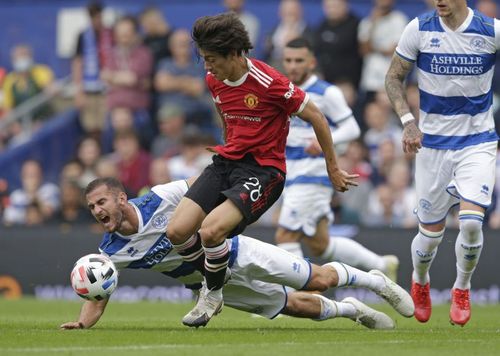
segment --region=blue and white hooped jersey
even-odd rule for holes
[[[99,249],[101,253],[108,255],[118,269],[152,269],[178,280],[188,286],[194,286],[202,281],[202,276],[192,265],[183,261],[182,257],[174,251],[171,243],[165,234],[167,225],[180,201],[188,189],[187,181],[177,181],[167,184],[154,186],[151,192],[141,197],[129,200],[135,209],[139,220],[138,232],[132,235],[123,236],[118,233],[105,233]]]
[[[448,28],[435,11],[429,12],[414,19],[407,25],[396,49],[396,53],[405,60],[416,63],[416,67],[420,94],[420,115],[419,126],[424,135],[422,143],[424,147],[455,150],[482,143],[499,140],[494,128],[492,105],[492,82],[496,52],[500,45],[500,22],[468,8],[469,14],[463,24],[454,31]]]
[[[316,136],[312,125],[293,115],[290,121],[290,127],[286,145],[286,155],[287,171],[286,186],[293,184],[319,184],[331,186],[327,173],[325,160],[323,154],[316,156],[311,156],[306,153],[305,149]],[[304,83],[300,86],[309,96],[313,102],[326,117],[332,131],[337,127],[339,123],[352,117],[352,112],[346,102],[341,90],[337,87],[325,81],[321,80],[314,74]]]

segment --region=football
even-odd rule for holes
[[[118,280],[118,272],[113,262],[106,256],[99,254],[90,254],[80,258],[75,264],[70,276],[72,288],[81,297],[88,300],[97,301],[108,298],[116,288]]]

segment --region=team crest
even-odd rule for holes
[[[152,220],[152,226],[156,229],[161,229],[166,227],[167,223],[167,219],[165,215],[162,215],[158,214],[160,215],[155,215]]]
[[[244,102],[246,106],[250,109],[254,109],[258,105],[259,101],[257,96],[253,94],[247,94],[244,98]]]
[[[475,50],[479,50],[484,49],[486,45],[486,41],[485,40],[483,37],[476,36],[472,38],[470,42],[471,47]]]

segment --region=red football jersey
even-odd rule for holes
[[[221,156],[235,160],[240,159],[249,152],[261,166],[273,166],[286,173],[285,151],[286,141],[289,128],[289,118],[292,114],[301,112],[308,101],[307,95],[298,87],[291,83],[287,77],[263,62],[253,59],[246,59],[250,70],[237,82],[219,81],[209,72],[206,77],[206,81],[215,103],[218,107],[226,124],[226,143],[212,148]]]

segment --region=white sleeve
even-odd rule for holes
[[[359,125],[352,114],[349,118],[340,122],[338,127],[333,130],[332,135],[332,139],[335,145],[352,141],[356,139],[360,136],[361,131]]]
[[[500,20],[499,20],[495,18],[494,21],[495,42],[495,46],[497,50],[500,49]]]
[[[352,115],[352,111],[348,105],[342,92],[338,87],[331,85],[325,91],[324,96],[324,106],[322,109],[324,114],[332,121],[337,124],[341,121],[346,119]]]
[[[370,38],[370,32],[372,25],[372,24],[371,20],[367,17],[367,18],[362,19],[359,25],[358,26],[358,41],[363,42],[367,42]]]
[[[406,26],[396,48],[396,53],[401,57],[406,60],[410,62],[415,62],[416,59],[419,52],[419,27],[418,18],[415,18]]]
[[[170,202],[176,206],[184,196],[187,191],[189,187],[187,182],[184,180],[175,181],[170,183],[159,185],[154,186],[151,190],[162,199]]]

